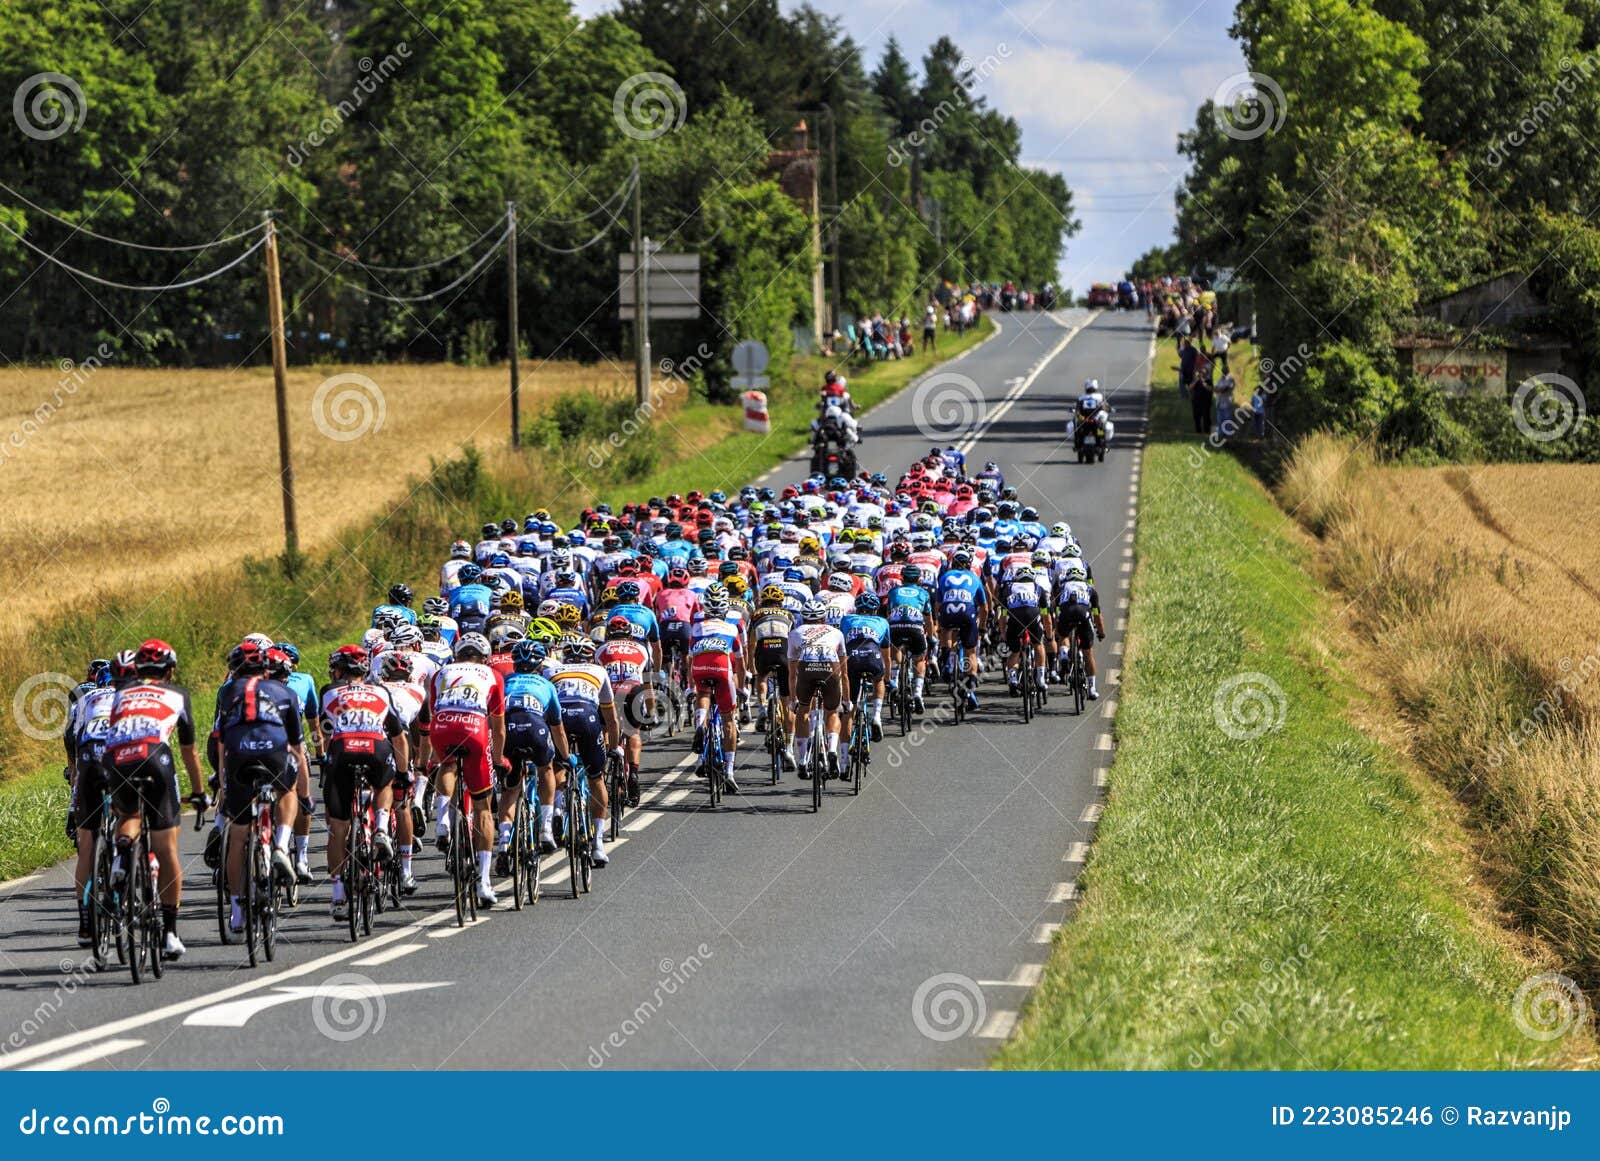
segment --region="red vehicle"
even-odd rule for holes
[[[1091,308],[1113,308],[1116,304],[1116,294],[1114,288],[1108,284],[1094,283],[1088,292],[1087,305]]]

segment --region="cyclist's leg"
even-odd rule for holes
[[[334,917],[340,919],[339,909],[346,903],[343,876],[359,775],[354,762],[340,750],[331,746],[325,758],[324,801],[328,838],[326,852],[328,873],[332,881]]]

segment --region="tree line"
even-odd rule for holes
[[[265,302],[257,260],[197,286],[154,294],[92,284],[29,251],[22,238],[67,264],[128,286],[167,285],[207,273],[252,241],[198,251],[122,248],[74,231],[73,225],[148,247],[195,247],[255,226],[270,209],[279,228],[291,359],[485,361],[506,349],[505,267],[495,260],[440,298],[406,303],[462,277],[493,244],[508,200],[518,203],[520,344],[529,355],[597,358],[618,353],[628,338],[616,318],[616,255],[630,243],[629,174],[641,173],[644,232],[667,248],[702,254],[703,320],[660,327],[658,354],[706,349],[714,373],[738,338],[762,338],[781,356],[793,325],[810,325],[811,222],[776,183],[768,160],[803,117],[821,154],[822,237],[846,311],[909,310],[942,279],[1055,280],[1061,245],[1075,230],[1070,192],[1059,177],[1023,167],[1017,122],[989,106],[981,91],[984,68],[941,39],[915,70],[892,39],[873,68],[837,21],[805,5],[786,15],[773,0],[623,0],[614,13],[580,20],[566,0],[211,0],[19,0],[0,9],[0,79],[17,97],[15,123],[0,133],[0,353],[10,360],[52,360],[106,343],[125,362],[244,362],[265,359]]]
[[[1219,90],[1177,144],[1191,165],[1177,197],[1177,240],[1140,257],[1138,271],[1203,272],[1232,269],[1255,290],[1265,354],[1310,353],[1292,380],[1277,385],[1281,422],[1295,431],[1322,426],[1373,434],[1391,451],[1452,458],[1597,457],[1600,446],[1587,423],[1574,423],[1560,440],[1510,439],[1504,400],[1448,399],[1411,376],[1393,343],[1431,328],[1418,312],[1432,298],[1510,271],[1549,307],[1522,327],[1568,338],[1580,369],[1566,406],[1579,408],[1600,367],[1600,225],[1593,221],[1592,173],[1600,98],[1600,3],[1582,0],[1241,0],[1232,30],[1253,76],[1240,85],[1241,101]],[[1496,327],[1479,327],[1470,343],[1493,346],[1512,340]]]

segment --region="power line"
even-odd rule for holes
[[[76,276],[111,288],[136,292],[157,293],[187,288],[206,282],[237,266],[267,243],[265,235],[227,264],[197,278],[161,285],[134,285],[107,279],[72,266],[36,245],[0,221],[0,228],[41,257]]]
[[[280,225],[280,229],[291,235],[298,241],[329,256],[341,264],[359,269],[388,273],[412,273],[435,268],[461,257],[475,249],[482,241],[505,223],[507,215],[503,214],[494,223],[466,245],[454,252],[443,257],[414,265],[396,266],[364,262],[351,256],[343,254],[316,243],[290,227]]]
[[[502,232],[495,245],[485,252],[467,271],[447,285],[429,293],[412,296],[398,296],[374,290],[351,281],[336,270],[330,270],[308,256],[303,256],[307,262],[326,275],[353,287],[364,295],[390,302],[404,304],[427,301],[448,293],[472,279],[497,254],[510,232],[509,228]]]
[[[263,229],[261,225],[205,243],[190,245],[160,246],[120,239],[98,233],[81,224],[75,223],[50,210],[38,205],[5,183],[0,182],[0,188],[34,211],[68,227],[75,232],[105,242],[142,251],[175,253],[200,251],[223,245],[249,236]]]

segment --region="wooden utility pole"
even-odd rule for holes
[[[293,578],[299,564],[297,523],[286,383],[286,339],[276,231],[271,211],[265,211],[265,244],[264,248],[268,295],[270,341],[273,365],[285,539],[284,566],[287,574]]]
[[[841,278],[839,246],[839,220],[842,214],[842,208],[838,203],[836,118],[831,106],[823,105],[829,122],[830,186],[830,200],[832,204],[831,237],[832,263],[831,277],[833,306],[830,330],[838,330],[842,307]]]
[[[519,392],[518,279],[516,202],[508,200],[507,207],[508,348],[510,374],[511,443],[514,448],[520,447]]]
[[[636,363],[636,402],[640,407],[649,403],[651,380],[647,282],[649,258],[649,244],[642,232],[642,181],[640,163],[636,160],[634,164],[634,199],[632,221],[634,252],[634,299]]]

